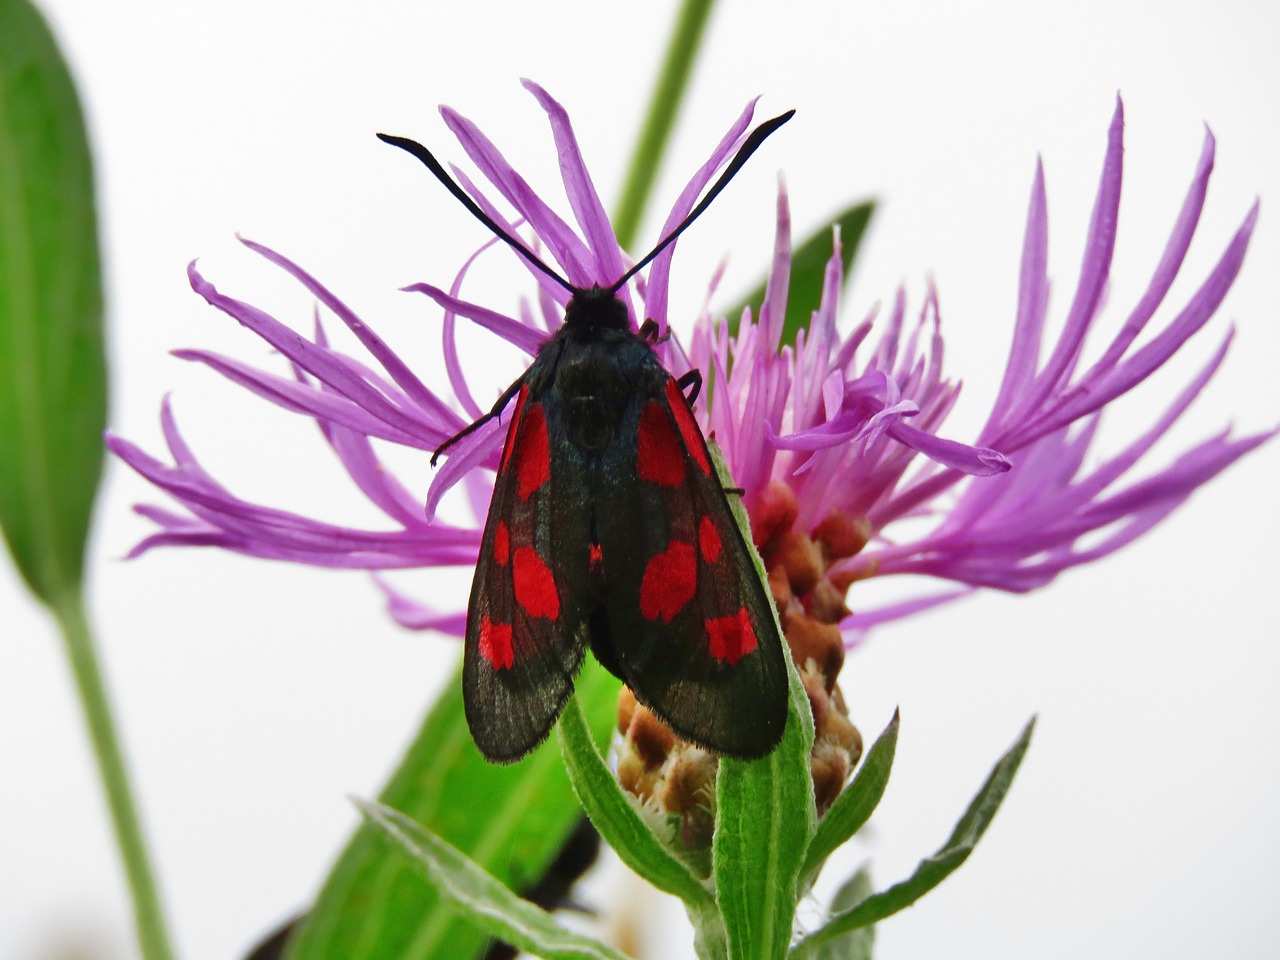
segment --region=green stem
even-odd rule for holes
[[[57,597],[51,608],[61,628],[109,806],[117,841],[132,897],[138,937],[143,960],[169,960],[173,957],[151,867],[119,744],[90,629],[79,593],[73,590]]]
[[[620,245],[626,250],[633,244],[657,174],[661,159],[672,130],[678,109],[689,81],[714,0],[684,0],[657,81],[647,115],[636,143],[613,224]]]

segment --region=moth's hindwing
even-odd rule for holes
[[[700,430],[676,381],[663,371],[659,386],[629,399],[621,430],[605,454],[594,495],[602,603],[591,623],[593,648],[601,660],[618,672],[640,700],[683,737],[719,753],[742,758],[762,757],[778,744],[785,724],[788,689],[784,652],[771,603],[732,514]]]
[[[464,702],[467,721],[478,748],[492,762],[513,762],[525,755],[544,740],[570,695],[585,645],[582,606],[587,572],[589,531],[584,510],[566,507],[584,496],[572,465],[556,454],[540,394],[526,386],[519,393],[506,440],[483,537],[470,599],[464,657]]]

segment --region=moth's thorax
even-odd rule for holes
[[[583,451],[599,451],[609,445],[618,433],[628,407],[633,406],[635,398],[652,390],[655,373],[662,374],[647,342],[629,330],[593,327],[562,329],[563,347],[556,364],[554,390],[564,412],[564,426],[570,440]]]
[[[596,285],[589,288],[576,289],[567,306],[564,321],[565,326],[577,329],[589,328],[623,330],[629,327],[629,317],[626,306],[614,291]]]

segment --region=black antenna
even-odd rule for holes
[[[672,243],[702,214],[764,141],[768,137],[791,118],[796,113],[794,109],[759,125],[741,146],[731,162],[705,196],[685,219],[647,255],[626,272],[618,281],[608,288],[608,293],[615,293],[640,270]]]
[[[530,263],[573,295],[580,291],[540,259],[524,244],[501,227],[462,189],[427,148],[411,139],[379,133],[378,138],[409,153],[421,161],[458,201],[494,234],[510,246]],[[608,294],[616,294],[627,282],[671,244],[703,213],[765,140],[794,115],[795,111],[791,110],[758,126],[743,144],[716,182],[686,218],[648,254],[633,266],[618,280],[607,289]]]
[[[495,235],[513,248],[529,262],[572,294],[577,292],[575,287],[541,260],[525,245],[502,228],[484,211],[475,202],[453,179],[426,147],[410,139],[379,133],[378,138],[387,143],[402,149],[419,159],[430,171],[468,211],[490,229]]]

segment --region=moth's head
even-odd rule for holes
[[[566,327],[581,329],[590,328],[624,330],[628,328],[629,322],[627,307],[612,289],[595,285],[589,288],[576,288],[566,307],[564,322]]]

